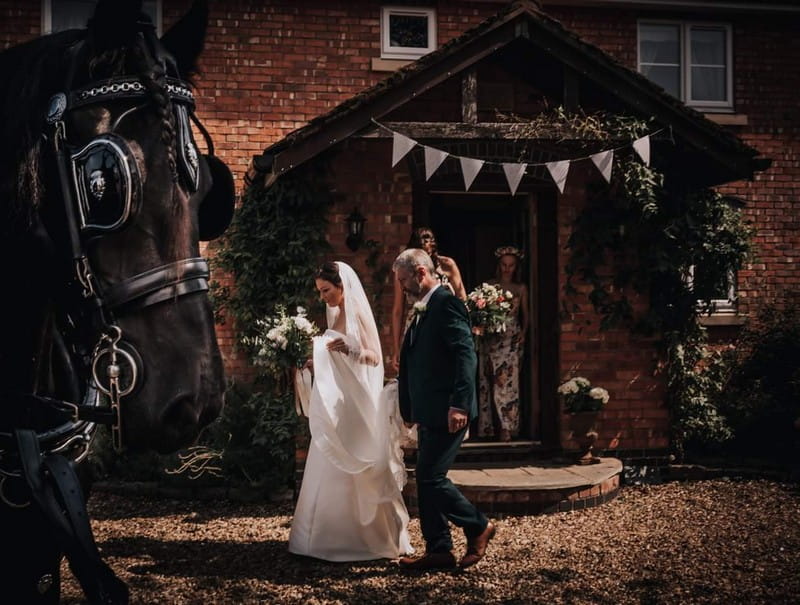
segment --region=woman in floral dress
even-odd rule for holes
[[[509,441],[519,435],[520,423],[519,418],[520,398],[519,379],[521,358],[524,352],[525,341],[529,323],[527,287],[519,278],[523,253],[513,246],[503,246],[494,251],[497,261],[496,278],[493,282],[503,289],[511,292],[513,296],[510,316],[505,333],[483,335],[479,361],[479,404],[478,437],[496,437],[501,441]]]

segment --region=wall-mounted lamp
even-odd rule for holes
[[[364,223],[366,222],[366,218],[358,212],[357,208],[355,208],[346,218],[348,234],[346,240],[346,244],[350,250],[354,251],[358,250],[363,242],[363,237]]]

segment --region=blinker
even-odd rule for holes
[[[121,137],[112,133],[105,133],[96,137],[80,150],[70,154],[71,175],[77,198],[80,222],[79,226],[82,234],[93,235],[115,231],[123,227],[141,205],[142,185],[138,166],[127,142]]]

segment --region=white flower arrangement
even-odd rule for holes
[[[477,327],[477,334],[487,333],[492,334],[502,333],[506,331],[506,326],[511,312],[513,295],[510,291],[504,290],[498,286],[484,282],[470,292],[466,302],[474,332]]]
[[[418,301],[413,304],[413,311],[415,319],[421,319],[427,310],[427,304],[421,301]]]
[[[564,408],[566,413],[573,413],[587,411],[597,411],[607,404],[610,398],[608,391],[601,387],[591,387],[591,383],[588,379],[579,376],[570,379],[559,386],[557,392],[564,397]]]
[[[277,370],[302,367],[311,354],[312,344],[312,337],[318,334],[319,330],[315,324],[307,318],[306,310],[302,307],[296,307],[296,315],[288,315],[284,306],[278,305],[274,316],[269,318],[256,320],[257,332],[256,336],[243,338],[243,343],[253,349],[253,364]]]

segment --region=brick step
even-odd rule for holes
[[[619,459],[605,457],[598,464],[586,465],[576,465],[556,459],[532,461],[522,465],[490,464],[469,468],[465,466],[451,469],[448,476],[459,488],[465,496],[489,516],[526,515],[577,510],[599,505],[613,499],[618,494],[623,466]],[[403,492],[411,514],[417,514],[417,490],[414,478],[414,469],[410,466],[408,482]]]

